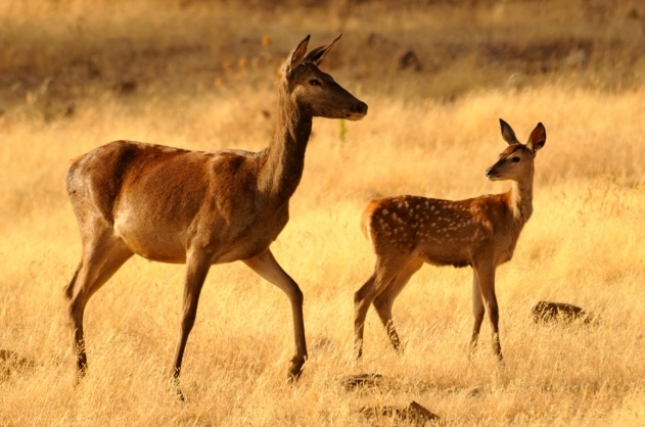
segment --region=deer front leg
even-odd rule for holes
[[[187,257],[185,287],[184,288],[182,318],[180,328],[179,338],[175,352],[172,375],[178,398],[183,401],[184,397],[179,387],[179,378],[185,349],[189,335],[193,327],[195,322],[198,303],[202,287],[210,267],[210,259],[200,254],[191,254]]]
[[[304,364],[308,356],[306,343],[303,310],[303,294],[296,282],[281,268],[268,248],[264,253],[255,257],[242,261],[264,279],[276,286],[286,293],[291,303],[294,327],[294,334],[296,353],[291,360],[288,375],[289,382],[297,380],[301,373]]]
[[[472,295],[472,311],[473,309],[474,322],[471,339],[470,348],[471,353],[476,348],[481,327],[485,313],[485,310],[481,295],[480,287],[476,272],[473,268]]]
[[[492,345],[494,353],[501,362],[503,359],[500,342],[498,325],[499,319],[499,312],[498,305],[495,293],[495,267],[493,263],[481,263],[474,266],[475,272],[479,286],[481,297],[483,301],[484,307],[488,313],[492,331]]]

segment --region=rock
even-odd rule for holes
[[[421,405],[415,401],[412,401],[407,409],[407,419],[417,424],[423,424],[428,421],[434,421],[440,419],[440,417]]]
[[[360,413],[367,418],[380,418],[384,417],[389,418],[394,418],[398,420],[405,421],[413,425],[423,425],[427,422],[437,420],[441,418],[415,401],[412,401],[408,407],[387,406],[365,407],[360,409]]]
[[[136,91],[137,87],[137,83],[136,81],[126,80],[127,81],[122,81],[113,86],[114,91],[120,95],[130,95],[134,93]]]
[[[570,323],[577,320],[581,320],[585,323],[590,323],[594,318],[593,314],[585,312],[582,308],[571,304],[554,302],[540,301],[532,308],[533,319],[535,323]]]
[[[358,388],[373,388],[377,387],[384,382],[382,375],[378,374],[358,374],[356,375],[351,375],[343,379],[342,382],[343,387],[348,391],[352,391]]]
[[[0,349],[0,381],[8,379],[11,374],[19,369],[24,368],[30,368],[36,366],[35,362],[26,358],[20,356],[15,352],[10,350]]]
[[[422,65],[414,51],[410,50],[407,50],[400,55],[398,61],[398,65],[400,70],[411,69],[415,71],[419,71],[422,69]]]

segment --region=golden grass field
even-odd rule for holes
[[[278,2],[139,1],[7,0],[0,5],[0,347],[34,362],[20,367],[0,363],[0,426],[323,426],[412,425],[390,417],[367,418],[359,412],[365,406],[408,405],[413,399],[440,416],[436,426],[636,426],[645,424],[645,230],[642,211],[645,204],[645,8],[639,1],[491,1],[403,3],[330,0],[321,5]],[[312,34],[311,48],[328,42],[341,31],[345,34],[321,67],[369,106],[368,114],[360,123],[315,119],[303,179],[291,202],[291,220],[271,249],[304,292],[309,359],[296,386],[285,383],[286,369],[293,350],[291,314],[286,296],[238,263],[212,267],[202,293],[197,321],[188,343],[181,380],[187,403],[176,402],[168,381],[181,310],[183,267],[133,258],[90,300],[85,317],[90,375],[74,388],[75,360],[63,292],[80,258],[80,237],[63,182],[70,160],[105,142],[124,138],[201,150],[228,148],[261,150],[271,138],[277,73],[281,59],[307,34]],[[537,157],[533,215],[520,238],[514,258],[497,272],[501,340],[507,364],[499,368],[490,347],[489,324],[485,321],[478,351],[468,360],[471,324],[471,269],[423,267],[394,304],[394,318],[407,350],[402,357],[394,353],[373,309],[367,315],[364,360],[353,361],[353,294],[371,274],[374,258],[359,228],[360,213],[370,197],[411,194],[460,199],[509,189],[509,183],[488,183],[483,174],[505,147],[497,122],[500,116],[510,123],[522,142],[540,120],[549,138]],[[570,302],[596,314],[595,324],[534,325],[530,310],[540,300]],[[388,379],[380,388],[347,392],[340,383],[346,375],[377,372]],[[418,56],[422,69],[399,69],[397,57],[410,48]]]

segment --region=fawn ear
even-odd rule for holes
[[[308,43],[311,35],[307,35],[290,54],[287,58],[283,64],[281,69],[283,76],[288,75],[291,70],[301,63],[307,50]]]
[[[520,143],[517,139],[513,130],[507,122],[500,118],[501,132],[504,139],[509,145]]]
[[[536,127],[531,133],[528,140],[527,147],[533,151],[537,151],[542,148],[545,144],[546,140],[546,132],[545,128],[541,122],[539,122]]]
[[[320,64],[326,55],[331,49],[337,41],[341,38],[342,34],[340,34],[337,38],[333,40],[330,44],[323,46],[317,48],[308,53],[304,60],[304,61],[313,63],[317,66]]]

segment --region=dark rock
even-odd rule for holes
[[[415,401],[412,401],[408,407],[387,406],[365,407],[360,409],[360,413],[367,418],[394,418],[402,421],[406,421],[413,425],[423,425],[427,422],[437,420],[441,418]]]
[[[570,323],[577,320],[581,320],[585,323],[590,323],[593,319],[594,316],[590,313],[585,312],[582,308],[571,304],[554,302],[540,301],[532,308],[533,319],[535,323]]]
[[[35,362],[26,358],[20,356],[15,352],[10,350],[0,349],[0,381],[8,379],[11,374],[19,369],[24,368],[31,368],[36,366]]]
[[[137,83],[135,81],[131,81],[127,80],[129,81],[123,81],[119,83],[114,86],[114,89],[118,94],[123,95],[130,95],[134,93],[136,91],[137,87]]]
[[[407,50],[400,55],[398,59],[398,65],[400,70],[411,69],[415,71],[419,71],[423,68],[422,65],[414,51],[410,50]]]
[[[378,374],[358,374],[356,375],[351,375],[343,379],[342,382],[343,387],[348,391],[352,391],[358,388],[373,388],[377,387],[384,382],[382,375]]]

